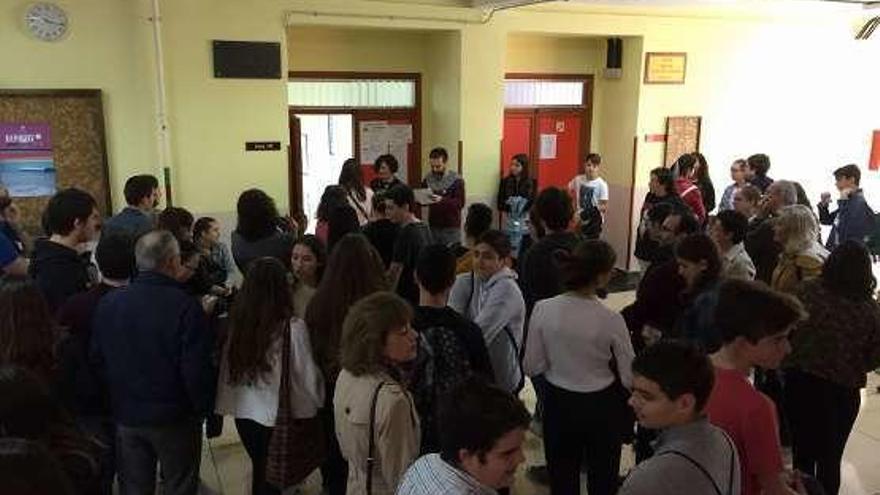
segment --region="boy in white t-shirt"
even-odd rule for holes
[[[601,163],[601,156],[596,153],[591,153],[586,156],[583,166],[583,173],[573,178],[568,186],[570,192],[575,201],[581,233],[588,239],[596,239],[600,236],[609,198],[609,190],[606,181],[599,176],[599,171]]]

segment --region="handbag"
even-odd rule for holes
[[[379,391],[388,382],[381,382],[376,387],[372,395],[371,401],[369,422],[368,431],[368,454],[366,462],[366,495],[372,495],[372,490],[373,468],[375,464],[375,440],[374,435],[375,431],[375,417]]]
[[[319,417],[303,419],[293,417],[290,401],[290,352],[291,342],[289,322],[284,334],[282,349],[282,365],[277,416],[268,448],[268,456],[266,468],[266,479],[268,483],[282,489],[301,483],[304,479],[322,464],[327,455],[327,440]]]

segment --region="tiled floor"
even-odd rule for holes
[[[880,398],[876,391],[880,381],[880,376],[872,374],[869,378],[869,386],[863,393],[862,407],[857,422],[846,449],[843,467],[843,482],[840,495],[880,495]],[[203,492],[207,494],[244,495],[249,494],[250,464],[245,452],[239,443],[232,422],[227,420],[222,437],[206,442],[203,455],[202,470]],[[530,433],[526,442],[526,463],[521,469],[511,493],[518,495],[541,495],[549,493],[548,488],[531,483],[525,476],[525,467],[543,462],[543,450],[541,441]],[[611,294],[606,303],[613,309],[620,309],[632,299],[632,293]],[[319,477],[316,473],[305,484],[302,491],[305,495],[320,494]],[[523,392],[522,397],[531,410],[534,406],[534,392],[528,387]],[[632,454],[625,448],[621,470],[628,469],[632,464]]]

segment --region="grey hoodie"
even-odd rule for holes
[[[508,268],[503,268],[487,281],[471,273],[466,273],[458,276],[451,290],[449,305],[453,309],[478,325],[481,329],[495,374],[496,384],[508,392],[515,392],[523,376],[518,352],[522,348],[523,330],[525,322],[525,303],[521,292],[516,282],[516,273]]]

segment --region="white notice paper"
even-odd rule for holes
[[[555,159],[557,155],[557,134],[540,134],[540,150],[539,159]]]
[[[360,159],[362,164],[372,164],[380,155],[388,153],[388,132],[389,126],[387,122],[383,121],[366,121],[360,123]]]

